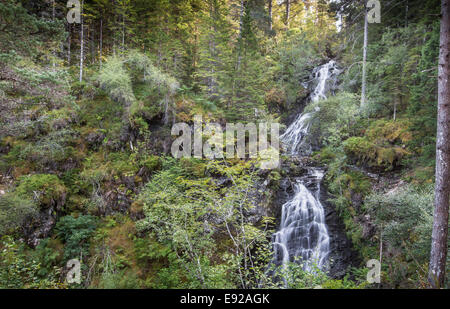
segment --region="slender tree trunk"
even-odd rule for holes
[[[244,0],[241,0],[240,2],[240,6],[239,23],[239,37],[242,38],[243,26],[243,21],[244,11],[245,5]]]
[[[122,19],[122,51],[125,51],[125,17],[123,14]]]
[[[69,34],[68,37],[68,41],[67,58],[68,66],[70,66],[71,62],[71,45],[72,29],[71,24],[68,24],[68,30]]]
[[[272,31],[273,26],[272,22],[273,24],[273,15],[272,8],[273,0],[268,0],[268,5],[269,21],[269,30]]]
[[[406,1],[405,12],[405,27],[409,26],[408,25],[408,14],[409,6],[409,2],[408,0]]]
[[[103,45],[103,18],[101,18],[100,21],[100,51],[99,60],[100,70],[102,67],[102,55],[103,51],[102,53]]]
[[[395,99],[394,105],[393,120],[394,121],[396,121],[397,107],[397,99]]]
[[[210,31],[209,40],[210,64],[210,74],[208,84],[208,91],[210,98],[216,93],[216,89],[215,68],[217,63],[216,54],[216,39],[215,35],[217,32],[215,21],[217,8],[216,7],[217,4],[215,0],[210,2],[210,20],[211,24]]]
[[[88,39],[89,44],[91,59],[91,64],[95,64],[96,59],[95,54],[95,49],[96,51],[95,44],[95,29],[94,24],[89,24],[88,29],[88,34],[89,32]]]
[[[436,154],[436,170],[435,193],[435,199],[433,223],[432,240],[428,279],[432,288],[444,288],[445,272],[447,253],[448,221],[449,215],[450,175],[450,77],[450,8],[449,4],[450,0],[442,0],[441,11],[440,46],[438,73],[438,108]]]
[[[83,69],[84,51],[84,25],[83,10],[84,0],[82,0],[81,11],[81,27],[80,46],[80,66],[79,81],[82,82],[83,76]]]
[[[365,107],[366,103],[366,63],[367,57],[368,35],[368,29],[367,8],[367,1],[364,1],[364,33],[363,54],[363,58],[362,75],[362,79],[361,100],[361,109]]]
[[[52,21],[56,20],[55,19],[55,0],[53,0],[52,3]],[[53,55],[52,64],[54,70],[56,66],[55,60],[56,56],[56,50],[53,50]]]
[[[286,0],[286,19],[285,23],[287,28],[289,28],[289,24],[290,10],[290,0]]]
[[[245,8],[245,4],[244,0],[241,0],[240,13],[240,21],[239,26],[240,24],[239,31],[239,39],[238,44],[239,44],[237,61],[237,65],[236,66],[238,72],[240,69],[242,57],[242,49],[243,25],[243,21]]]

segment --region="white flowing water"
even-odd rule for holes
[[[302,263],[304,270],[311,271],[314,266],[324,270],[328,264],[329,246],[329,236],[325,221],[324,209],[320,201],[320,184],[324,175],[323,170],[316,168],[308,168],[306,175],[294,178],[292,185],[294,192],[293,197],[282,206],[282,212],[279,230],[274,235],[274,262],[285,267],[291,262]],[[304,137],[308,135],[311,119],[314,113],[319,111],[308,113],[301,113],[280,138],[290,156],[300,156],[303,152],[310,153],[312,147],[306,144]],[[339,72],[334,61],[329,62],[313,70],[315,86],[309,99],[313,102],[324,99],[330,90],[330,83],[335,81],[335,77]]]
[[[304,138],[308,133],[310,122],[313,112],[307,113],[300,113],[294,122],[289,126],[284,134],[280,136],[280,139],[285,146],[288,153],[292,155],[297,155],[302,152],[308,154],[311,150],[311,146],[306,144]],[[314,80],[317,84],[312,92],[310,96],[310,101],[315,102],[326,99],[330,87],[335,83],[336,77],[341,71],[337,67],[335,61],[331,60],[330,62],[318,67],[313,70]]]

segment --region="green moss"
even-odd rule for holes
[[[359,163],[361,164],[366,162],[371,161],[376,157],[376,146],[364,137],[351,137],[343,142],[344,150],[347,154],[351,156],[356,157]]]
[[[182,168],[188,172],[190,174],[196,177],[202,178],[205,177],[206,167],[207,169],[207,164],[202,160],[194,158],[181,158],[180,160]]]
[[[371,123],[365,134],[369,140],[380,145],[384,145],[388,146],[392,144],[405,144],[411,141],[412,137],[411,133],[409,130],[410,124],[408,120],[404,119],[392,120],[380,119]]]
[[[328,164],[334,160],[335,158],[336,160],[336,150],[334,150],[330,147],[323,147],[318,152],[313,155],[313,159],[317,161],[322,164]]]
[[[147,155],[149,156],[144,156],[139,162],[140,165],[145,167],[147,168],[149,172],[153,172],[157,171],[161,169],[162,165],[161,161],[159,157],[154,155]]]
[[[37,174],[33,175],[25,176],[20,177],[18,185],[15,192],[20,196],[28,198],[37,198],[42,205],[49,205],[64,198],[67,191],[67,189],[62,182],[56,175],[46,174]]]
[[[395,167],[401,164],[401,159],[410,153],[403,148],[396,146],[380,146],[370,141],[365,137],[351,137],[343,142],[344,150],[347,155],[356,160],[358,165],[362,165],[366,164],[371,167],[387,170],[391,170]]]

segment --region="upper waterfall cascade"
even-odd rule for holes
[[[311,271],[314,265],[321,269],[325,269],[327,265],[330,245],[330,239],[325,221],[324,209],[320,201],[320,184],[324,175],[323,169],[315,168],[308,168],[307,174],[291,180],[294,193],[293,197],[282,206],[282,211],[280,227],[273,237],[274,251],[275,255],[274,260],[276,264],[285,266],[290,262],[301,262],[305,270]],[[301,113],[280,138],[288,153],[292,156],[300,156],[311,151],[311,146],[306,143],[304,137],[309,134],[310,121],[314,113],[321,111],[317,110],[309,113]],[[314,69],[313,90],[310,96],[310,101],[315,102],[325,99],[336,82],[336,78],[340,71],[337,67],[333,60]]]

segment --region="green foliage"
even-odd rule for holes
[[[188,160],[180,161],[169,159],[163,163],[163,170],[154,175],[152,179],[141,193],[139,199],[143,201],[145,218],[136,224],[139,230],[151,229],[160,243],[168,245],[177,254],[178,262],[185,272],[188,287],[221,287],[239,285],[249,286],[256,285],[258,280],[254,279],[258,263],[252,260],[247,252],[261,244],[267,243],[267,232],[257,228],[245,221],[244,213],[252,207],[252,201],[248,195],[255,178],[249,164],[224,165],[218,162],[210,162],[206,169],[213,174],[221,174],[232,179],[233,187],[221,188],[215,185],[213,179],[207,177],[191,179],[195,175],[199,176],[204,174],[189,172],[193,165],[202,163]],[[211,263],[211,258],[219,253],[214,245],[214,237],[226,238],[233,245],[225,251],[243,252],[239,254],[224,254],[220,263]],[[221,227],[227,231],[224,235],[215,235],[216,227]],[[165,270],[161,270],[163,278],[169,282],[174,280],[167,277]],[[249,261],[254,265],[250,270]],[[183,170],[183,166],[187,167],[188,171]],[[232,228],[239,225],[239,229]]]
[[[428,259],[429,255],[429,249],[431,245],[431,234],[432,224],[434,195],[432,186],[427,186],[423,188],[416,188],[412,186],[405,186],[385,194],[375,193],[368,196],[365,200],[364,205],[370,213],[375,214],[377,226],[381,229],[383,237],[390,247],[397,248],[404,248],[406,255],[412,254],[414,259],[422,263]]]
[[[38,273],[39,276],[44,277],[51,276],[55,269],[60,265],[61,265],[63,253],[63,246],[59,240],[55,239],[47,238],[40,241],[39,245],[38,245],[33,253],[33,257],[39,262],[40,267]]]
[[[99,74],[98,79],[102,88],[107,92],[112,99],[121,103],[125,106],[128,107],[135,101],[135,97],[133,91],[131,82],[131,78],[126,70],[123,65],[124,64],[124,60],[118,57],[111,57],[106,63],[103,67]]]
[[[22,5],[19,1],[14,0],[10,1],[2,1],[0,4],[0,15],[3,19],[0,39],[3,43],[0,48],[0,52],[15,50],[25,55],[37,56],[43,51],[55,45],[64,38],[64,29],[63,22],[58,20],[52,21],[47,19],[43,19],[29,13]]]
[[[41,272],[40,274],[41,267],[37,260],[34,259],[26,254],[24,245],[22,243],[14,241],[10,236],[4,236],[0,243],[0,288],[16,289],[21,288],[59,288],[64,286],[57,281],[60,273],[60,269],[54,268],[51,273],[46,273],[43,277]]]
[[[156,232],[158,240],[163,243],[170,241],[174,247],[175,251],[181,251],[187,263],[200,262],[201,256],[205,254],[210,254],[212,248],[211,233],[204,230],[204,223],[198,219],[205,216],[208,212],[207,200],[203,200],[202,196],[198,193],[195,195],[188,195],[184,190],[189,190],[186,182],[181,175],[172,169],[168,169],[158,173],[153,177],[151,182],[147,184],[140,196],[144,203],[144,211],[146,218],[139,223],[138,227],[142,229],[149,228]],[[191,271],[202,273],[203,265],[199,264],[200,269],[194,267]],[[204,181],[192,185],[201,185],[200,190],[206,190]],[[202,277],[197,279],[204,280]],[[199,282],[201,285],[205,282]]]
[[[320,144],[325,146],[338,147],[342,141],[351,136],[356,134],[355,129],[357,128],[356,124],[360,118],[359,111],[359,103],[355,94],[341,92],[334,96],[330,97],[329,99],[310,104],[306,107],[306,111],[312,112],[312,111],[318,110],[312,115],[310,133],[311,139],[318,138]]]
[[[376,220],[375,222],[387,247],[385,250],[393,253],[386,256],[385,261],[389,266],[389,279],[393,285],[403,287],[421,287],[426,280],[427,274],[427,262],[429,258],[431,243],[431,234],[433,222],[433,209],[434,193],[433,186],[429,185],[422,187],[416,187],[408,185],[406,186],[397,188],[384,194],[380,193],[374,193],[370,195],[365,199],[364,206],[370,214],[374,216]]]
[[[371,123],[363,137],[355,136],[349,138],[343,142],[344,151],[351,157],[356,159],[358,164],[362,165],[366,164],[371,167],[378,168],[382,168],[389,170],[401,165],[404,158],[411,153],[406,149],[406,145],[411,139],[411,133],[409,130],[409,124],[407,120],[390,121],[381,119]]]
[[[309,78],[309,72],[319,63],[320,58],[311,41],[305,34],[292,31],[286,34],[281,42],[274,41],[273,52],[270,56],[271,63],[270,73],[274,75],[277,85],[282,89],[285,100],[282,104],[285,109],[290,110],[297,99],[304,97],[306,93],[299,84],[299,81],[307,81]]]
[[[0,235],[5,235],[3,234],[9,233],[22,226],[23,223],[28,219],[30,219],[37,214],[38,208],[35,203],[31,200],[26,198],[22,198],[16,195],[10,193],[0,197]]]
[[[97,224],[97,220],[95,217],[88,215],[82,215],[77,218],[70,216],[61,217],[55,226],[56,234],[65,244],[64,253],[64,260],[69,260],[75,258],[80,258],[88,254],[89,243],[87,242],[95,230]]]
[[[437,109],[437,68],[439,48],[439,21],[435,20],[431,25],[422,25],[422,27],[417,29],[417,36],[420,32],[424,37],[419,50],[420,54],[419,63],[416,71],[412,76],[414,82],[411,86],[411,98],[407,111],[412,123],[413,138],[410,145],[420,153],[420,164],[428,166],[434,166],[435,148],[436,119]]]
[[[72,146],[77,135],[73,130],[61,129],[63,130],[53,131],[46,135],[34,144],[28,144],[23,150],[20,155],[21,159],[37,163],[41,167],[43,167],[57,163],[61,163],[71,157],[76,156],[76,151]]]
[[[133,273],[127,272],[123,270],[115,273],[108,273],[103,275],[98,285],[99,288],[106,289],[137,289],[141,288],[141,283],[137,275]]]
[[[377,150],[375,144],[371,143],[364,137],[352,137],[346,140],[345,140],[343,145],[346,153],[355,156],[359,161],[362,164],[366,162],[375,160],[377,155]]]
[[[65,199],[66,189],[64,185],[61,181],[56,175],[46,174],[34,174],[36,175],[23,176],[19,179],[19,183],[15,191],[16,194],[24,198],[34,199],[42,205],[51,205],[62,201]]]

